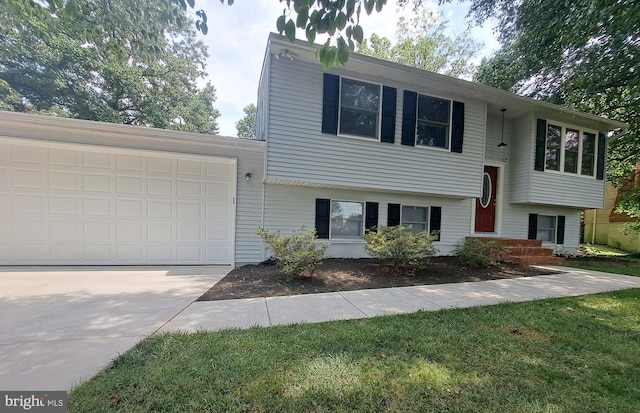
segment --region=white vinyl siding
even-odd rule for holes
[[[321,65],[297,61],[292,62],[272,59],[270,67],[272,79],[270,86],[271,105],[268,143],[267,148],[267,182],[275,183],[332,187],[351,187],[371,190],[398,191],[459,197],[472,197],[480,195],[480,188],[476,179],[481,173],[484,148],[485,104],[459,95],[450,98],[465,102],[465,123],[463,152],[427,151],[414,147],[401,145],[403,90],[416,90],[416,84],[403,84],[390,73],[388,78],[352,73],[345,70],[336,70],[338,75],[396,88],[397,94],[395,137],[395,144],[364,139],[350,139],[321,133],[323,82],[323,71]],[[418,93],[430,94],[428,90],[417,90]]]
[[[463,242],[465,237],[469,235],[471,212],[471,203],[469,199],[464,200],[414,195],[408,195],[367,191],[359,191],[272,184],[266,184],[265,189],[265,226],[271,230],[280,229],[283,235],[291,234],[295,230],[303,226],[314,229],[315,217],[315,202],[317,198],[341,200],[346,199],[355,202],[377,202],[379,206],[378,213],[379,220],[378,226],[387,226],[388,204],[400,203],[404,205],[436,205],[442,207],[441,230],[441,240],[436,244],[440,255],[450,255],[457,244]],[[368,257],[364,250],[365,242],[361,239],[332,239],[326,240],[331,245],[328,253],[333,257]]]
[[[535,148],[535,129],[536,115],[532,114],[519,118],[513,122],[513,138],[508,148],[508,163],[511,168],[510,197],[511,202],[527,204],[551,205],[585,209],[602,208],[604,201],[605,180],[598,180],[591,176],[560,172],[563,168],[563,163],[558,164],[559,171],[538,171],[534,170]],[[563,152],[565,147],[564,143],[561,139],[559,151]],[[488,149],[492,146],[488,144]]]

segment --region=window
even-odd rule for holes
[[[547,144],[546,157],[546,169],[560,171],[560,155],[561,133],[561,127],[555,125],[549,124],[548,126],[547,137],[546,146]]]
[[[584,175],[593,176],[594,172],[596,141],[596,137],[594,133],[585,132],[583,135],[582,153],[581,174]]]
[[[422,95],[418,95],[417,115],[416,124],[417,122],[416,144],[423,146],[437,147],[449,149],[450,133],[451,101],[443,99]]]
[[[536,239],[541,240],[547,242],[556,242],[556,216],[552,216],[538,215],[537,232]]]
[[[571,174],[577,174],[587,176],[594,176],[595,168],[597,143],[596,140],[596,134],[592,132],[582,131],[576,128],[556,124],[548,123],[546,129],[546,137],[544,141],[544,170],[556,171]]]
[[[339,130],[340,134],[352,135],[367,138],[378,139],[380,104],[380,94],[381,88],[379,85],[348,79],[342,78],[340,93],[340,113]]]
[[[331,200],[331,207],[330,238],[355,239],[359,239],[363,234],[363,203],[359,202],[337,201]]]
[[[428,230],[428,207],[403,206],[402,205],[401,222],[401,226],[411,226],[413,233],[418,233],[422,231]]]

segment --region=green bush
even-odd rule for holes
[[[484,268],[494,265],[499,261],[499,253],[506,248],[500,243],[496,241],[484,241],[473,237],[467,238],[463,244],[459,244],[454,251],[454,254],[464,263],[473,267]]]
[[[430,235],[426,230],[418,233],[413,233],[410,226],[393,226],[391,227],[381,227],[374,231],[370,231],[365,234],[363,238],[367,243],[365,250],[370,256],[387,261],[393,266],[396,271],[406,271],[412,273],[416,270],[422,268],[428,264],[429,257],[433,256],[439,251],[433,246],[433,242],[438,239],[437,235]]]
[[[329,244],[318,241],[316,230],[304,228],[294,231],[290,237],[282,237],[279,229],[271,233],[263,227],[258,227],[255,231],[256,235],[260,236],[267,244],[273,253],[273,257],[277,262],[284,274],[291,278],[300,276],[304,274],[311,274],[320,263],[322,259],[328,258],[326,252]]]

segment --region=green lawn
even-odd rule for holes
[[[74,389],[70,395],[70,412],[600,412],[640,412],[640,288],[615,293],[459,310],[453,310],[328,323],[226,331],[218,333],[174,334],[150,338],[116,359],[112,366],[92,380]]]
[[[571,259],[567,260],[567,266],[590,270],[600,271],[635,276],[640,276],[640,257],[625,252],[611,247],[599,245],[589,245],[585,247],[589,255],[584,259]]]

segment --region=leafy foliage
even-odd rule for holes
[[[482,268],[486,268],[496,264],[498,261],[498,254],[506,248],[503,245],[496,241],[484,241],[477,238],[470,237],[465,239],[465,242],[455,247],[454,254],[459,257],[462,262],[473,267]]]
[[[629,123],[629,129],[616,131],[610,140],[607,167],[608,179],[619,186],[633,185],[635,163],[640,160],[640,79],[638,72],[640,61],[640,8],[635,0],[578,0],[557,2],[552,0],[525,0],[519,3],[506,0],[473,0],[471,10],[477,21],[482,22],[490,16],[498,19],[502,49],[481,64],[476,79],[480,82],[598,115]],[[630,190],[628,201],[621,210],[633,216],[640,216],[640,193]]]
[[[390,39],[380,37],[374,33],[369,41],[365,40],[358,48],[359,53],[421,69],[439,73],[454,77],[471,77],[475,71],[475,67],[470,61],[479,51],[481,44],[471,38],[468,30],[449,38],[445,33],[448,23],[440,13],[425,7],[416,12],[412,18],[401,17],[399,21],[396,36],[397,44],[393,45]]]
[[[150,0],[131,2],[124,0],[4,0],[0,5],[0,108],[17,111],[44,113],[93,120],[208,133],[216,133],[218,112],[213,108],[215,90],[211,83],[200,89],[195,83],[205,75],[206,46],[197,40],[189,17],[169,3]]]
[[[277,261],[283,272],[287,277],[291,278],[312,273],[316,267],[320,264],[323,259],[327,258],[326,251],[329,244],[319,241],[315,230],[304,227],[298,230],[294,231],[290,237],[282,237],[279,229],[271,233],[263,227],[258,227],[255,231],[256,235],[262,238],[273,252],[273,256]]]
[[[394,226],[390,227],[381,227],[374,231],[370,231],[365,234],[363,238],[367,243],[365,247],[366,252],[373,257],[384,260],[389,261],[396,271],[403,271],[412,272],[428,264],[428,258],[435,255],[438,251],[433,245],[433,241],[437,240],[437,235],[432,235],[425,231],[417,233],[413,233],[410,226]]]
[[[244,114],[245,112],[245,117],[236,122],[236,128],[238,133],[238,137],[246,139],[256,139],[256,128],[257,108],[255,104],[251,103],[243,108]]]

